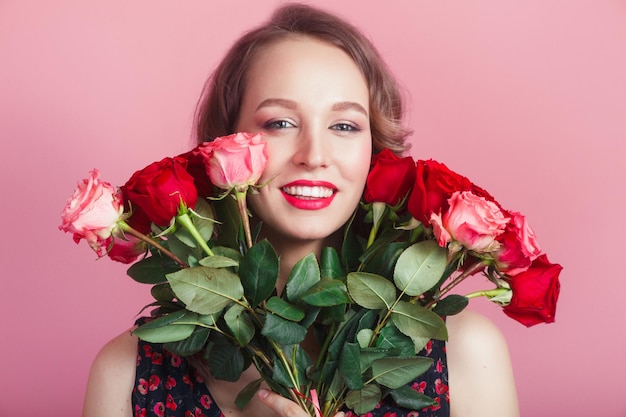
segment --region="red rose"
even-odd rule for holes
[[[416,176],[414,186],[408,201],[408,209],[412,216],[426,225],[429,224],[430,218],[433,213],[438,214],[444,212],[448,207],[448,200],[455,191],[472,191],[472,183],[466,178],[450,170],[443,164],[433,160],[418,160],[416,164]]]
[[[556,306],[560,290],[559,275],[563,268],[558,264],[551,264],[545,254],[535,259],[528,270],[513,277],[509,280],[513,293],[511,303],[503,308],[507,315],[528,327],[542,322],[549,323],[554,322]]]
[[[485,200],[493,202],[501,209],[500,204],[485,190],[474,184],[467,178],[451,170],[445,165],[433,160],[418,160],[416,164],[416,174],[415,183],[408,202],[408,209],[412,216],[423,223],[428,224],[432,214],[443,214],[449,207],[448,200],[454,192],[470,191],[476,196],[485,198]]]
[[[206,197],[212,196],[213,186],[207,174],[204,155],[200,151],[198,146],[192,150],[178,156],[187,160],[187,171],[193,178],[198,194],[198,195]]]
[[[135,262],[138,258],[145,254],[148,249],[148,244],[131,235],[126,235],[123,237],[116,237],[113,241],[108,252],[108,255],[112,260],[123,263],[128,264]]]
[[[194,183],[194,179],[187,171],[187,161],[179,156],[172,158],[167,158],[149,165],[145,168],[133,174],[124,187],[129,199],[134,207],[141,209],[151,221],[160,226],[169,225],[172,218],[176,216],[181,203],[189,207],[194,207],[197,201],[198,195]]]
[[[415,161],[410,157],[399,157],[388,149],[384,149],[373,157],[372,166],[367,178],[364,198],[368,202],[382,202],[395,207],[409,192],[415,181]]]

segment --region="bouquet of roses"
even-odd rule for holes
[[[97,169],[81,182],[63,212],[61,230],[72,233],[76,243],[84,238],[98,255],[131,264],[127,274],[140,283],[152,284],[152,319],[136,329],[135,334],[148,342],[163,343],[169,351],[184,356],[201,355],[214,378],[236,382],[247,366],[254,365],[262,377],[241,391],[236,402],[243,408],[263,381],[280,394],[297,402],[312,415],[330,416],[345,406],[360,414],[370,411],[388,394],[400,405],[416,410],[433,404],[433,400],[406,385],[429,368],[432,360],[419,354],[430,339],[447,339],[446,323],[440,317],[461,312],[471,297],[484,296],[503,307],[504,313],[528,326],[554,320],[561,266],[547,261],[523,215],[504,209],[490,194],[439,162],[402,158],[385,149],[374,157],[362,203],[345,227],[341,249],[325,248],[319,260],[313,253],[297,262],[281,294],[276,291],[280,258],[267,240],[257,241],[260,224],[251,228],[246,203],[246,192],[255,192],[266,162],[265,145],[259,135],[239,133],[202,144],[188,153],[156,162],[135,173],[120,189],[100,180]],[[471,275],[487,276],[492,288],[464,296],[451,293],[452,288]],[[311,330],[321,345],[321,353],[314,359],[299,345]]]

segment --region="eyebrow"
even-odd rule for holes
[[[279,98],[269,98],[264,100],[257,106],[256,110],[266,107],[277,106],[286,108],[294,111],[298,107],[296,102],[292,100]],[[368,116],[366,109],[360,104],[356,102],[348,101],[344,101],[333,104],[331,109],[334,111],[356,111]]]

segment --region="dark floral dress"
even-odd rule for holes
[[[213,399],[200,375],[188,363],[184,358],[164,350],[160,344],[149,343],[139,340],[135,383],[132,395],[132,404],[135,417],[221,417],[223,414]],[[449,417],[448,379],[445,343],[440,341],[430,341],[422,353],[434,359],[434,363],[428,371],[411,384],[412,388],[435,399],[439,404],[421,410],[413,411],[399,408],[390,397],[380,404],[371,412],[364,415],[370,417]],[[354,413],[348,412],[346,417],[355,417]]]

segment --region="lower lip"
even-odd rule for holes
[[[287,202],[296,208],[304,210],[319,210],[325,208],[329,206],[333,200],[335,195],[334,193],[329,197],[325,198],[305,199],[300,198],[287,194],[283,192],[283,195]]]

